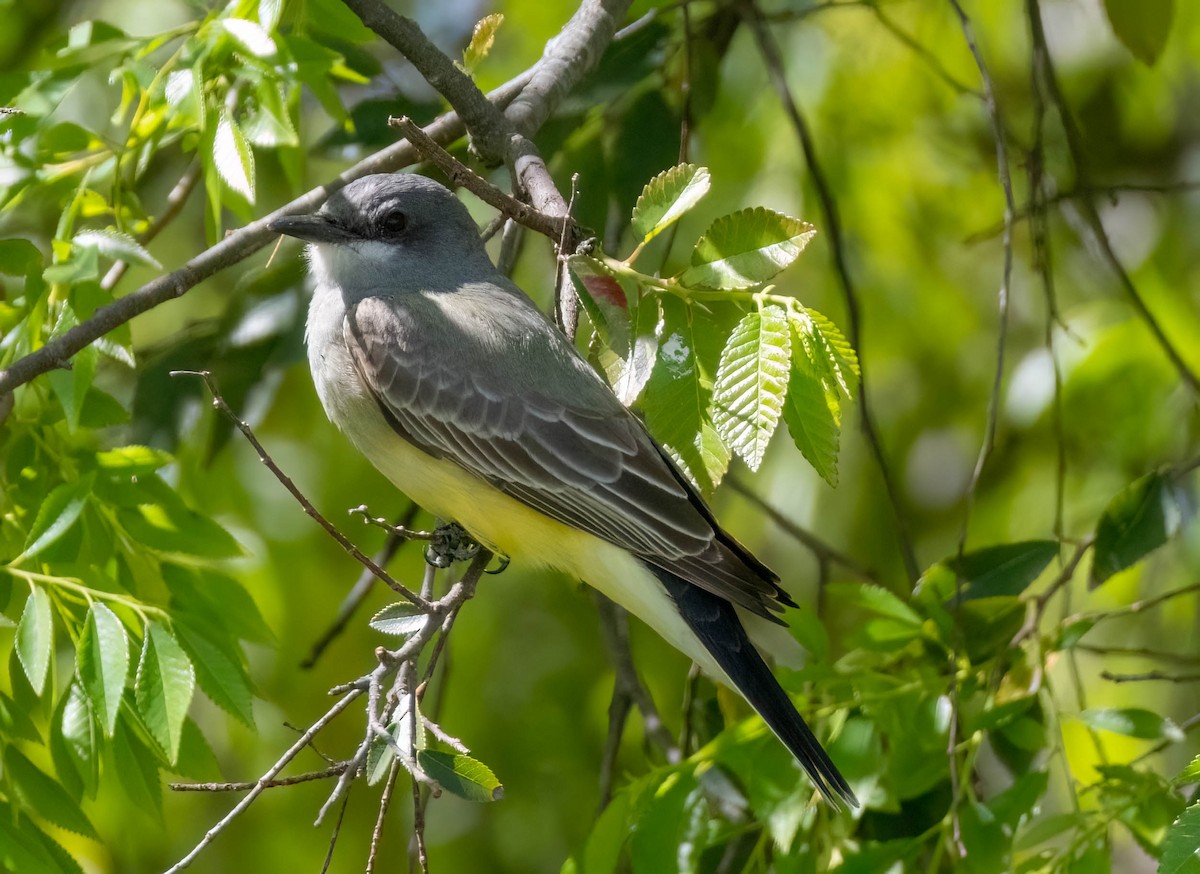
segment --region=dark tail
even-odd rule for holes
[[[839,809],[847,804],[857,808],[858,802],[849,786],[800,715],[750,640],[731,603],[663,569],[647,564],[648,568],[663,584],[688,625],[736,687],[801,764],[812,782],[830,804]]]

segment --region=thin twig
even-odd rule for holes
[[[389,117],[388,124],[414,144],[424,157],[440,169],[451,181],[470,191],[486,203],[524,226],[557,242],[561,239],[578,240],[583,235],[569,216],[553,216],[544,214],[493,185],[466,166],[424,133],[422,129],[409,118],[405,117]]]
[[[335,776],[340,776],[346,769],[348,762],[340,762],[322,770],[283,778],[264,781],[222,782],[188,783],[173,782],[167,784],[172,791],[183,792],[224,792],[247,791],[255,788],[261,784],[266,789],[290,786],[318,780],[328,779]]]
[[[344,798],[336,821],[330,837],[330,841],[320,874],[326,874],[332,861],[333,854],[339,837],[349,800],[349,793],[347,793]]]
[[[891,472],[870,408],[865,364],[862,348],[860,308],[856,289],[850,273],[838,206],[817,155],[814,139],[788,83],[781,52],[752,0],[745,0],[740,7],[741,13],[752,29],[770,79],[802,147],[829,237],[833,266],[846,306],[848,325],[848,339],[858,353],[860,370],[859,383],[860,424],[881,475],[894,518],[899,548],[905,568],[911,583],[915,584],[920,572],[911,535],[901,502],[899,491]]]
[[[1200,673],[1182,674],[1170,674],[1157,670],[1140,673],[1120,674],[1105,670],[1100,673],[1101,678],[1116,683],[1159,681],[1174,683],[1188,683],[1200,681]]]
[[[193,159],[184,174],[169,193],[163,210],[138,237],[139,242],[144,245],[149,243],[181,213],[188,198],[197,185],[202,175],[202,163],[197,159]],[[127,271],[130,262],[119,260],[112,264],[101,281],[101,287],[106,290],[112,290]]]
[[[852,575],[865,581],[878,583],[878,578],[874,571],[827,543],[786,516],[778,509],[765,500],[737,477],[730,476],[724,479],[729,488],[743,497],[770,518],[776,525],[810,551],[821,564],[834,564],[843,568]]]
[[[302,751],[325,726],[352,702],[362,694],[361,690],[353,689],[348,692],[305,732],[255,784],[248,793],[232,810],[207,832],[198,844],[177,863],[168,870],[165,874],[175,874],[187,868],[195,859],[212,841],[253,803],[270,785],[293,758]]]
[[[397,759],[392,762],[380,800],[377,817],[372,833],[369,851],[364,874],[373,874],[378,856],[386,814],[389,807],[393,791],[400,772],[400,761]]]
[[[374,561],[367,556],[319,512],[288,476],[278,466],[259,441],[248,424],[239,418],[235,412],[222,397],[210,371],[171,371],[172,376],[184,375],[197,376],[203,380],[213,399],[213,406],[225,416],[241,432],[256,451],[260,459],[284,487],[297,501],[306,513],[340,544],[344,550],[372,573],[401,595],[426,612],[430,612],[432,608],[429,602],[399,583]]]

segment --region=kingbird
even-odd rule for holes
[[[459,522],[478,542],[518,563],[556,568],[583,580],[648,624],[710,675],[740,692],[799,761],[818,791],[835,806],[858,805],[853,793],[756,650],[734,608],[784,624],[775,614],[795,605],[774,574],[722,528],[690,482],[563,334],[515,284],[493,266],[469,211],[447,188],[419,175],[379,174],[358,179],[332,195],[316,214],[279,217],[272,230],[304,240],[315,285],[305,338],[315,387],[327,414],[364,456],[407,496],[438,517]]]

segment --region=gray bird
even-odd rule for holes
[[[316,390],[329,417],[390,481],[429,512],[460,523],[477,541],[519,563],[557,568],[582,579],[640,618],[712,676],[740,692],[795,756],[821,794],[835,806],[858,802],[753,645],[734,607],[783,624],[775,615],[794,603],[778,584],[778,577],[721,528],[690,483],[568,340],[509,279],[495,269],[466,207],[447,188],[418,175],[374,175],[357,180],[334,194],[315,215],[277,218],[272,229],[305,241],[315,286],[305,334]]]

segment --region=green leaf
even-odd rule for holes
[[[30,241],[25,239],[5,239],[0,241],[0,273],[15,276],[24,276],[35,269],[40,271],[43,260],[42,252]]]
[[[53,489],[42,503],[26,540],[22,558],[33,557],[65,535],[77,521],[91,493],[94,477],[89,474],[75,482],[62,484]]]
[[[96,453],[96,462],[100,469],[114,474],[134,476],[138,476],[153,472],[171,463],[174,457],[162,450],[140,445],[130,445]]]
[[[10,745],[5,749],[3,758],[6,776],[21,804],[45,819],[66,830],[92,838],[99,839],[94,828],[79,806],[59,783],[39,769],[15,747]]]
[[[1183,785],[1200,782],[1200,755],[1198,755],[1171,781],[1176,785]]]
[[[503,787],[492,772],[486,765],[468,756],[423,749],[417,752],[418,763],[424,771],[450,793],[470,801],[487,802],[502,799],[504,792]]]
[[[268,58],[274,56],[278,50],[274,41],[262,26],[253,21],[237,18],[228,18],[220,21],[220,24],[225,31],[240,47],[253,56],[261,58]]]
[[[871,615],[859,624],[852,638],[866,648],[873,651],[889,651],[901,648],[922,635],[922,619],[910,606],[890,591],[880,586],[869,584],[833,584],[828,587],[830,595],[836,597],[848,607],[860,609]]]
[[[168,630],[154,621],[147,623],[135,684],[135,696],[138,712],[143,718],[149,731],[173,764],[177,758],[183,723],[194,692],[195,676],[193,665],[182,648]]]
[[[701,369],[698,355],[694,309],[675,295],[665,295],[660,299],[664,327],[653,369],[641,402],[648,428],[702,495],[711,495],[726,473],[731,453],[716,432],[708,415],[711,392],[710,386]]]
[[[491,49],[498,31],[504,20],[504,15],[499,13],[492,13],[481,19],[475,24],[470,42],[464,51],[462,68],[470,75],[486,57]]]
[[[182,623],[177,625],[178,640],[190,656],[195,669],[197,682],[206,696],[220,707],[250,727],[254,727],[253,696],[250,678],[243,664],[236,644],[231,638],[203,632],[198,626]]]
[[[73,357],[70,370],[56,369],[47,375],[53,390],[63,407],[70,428],[73,432],[79,427],[81,414],[95,375],[98,353],[97,347],[93,345],[85,348]],[[63,331],[74,326],[74,318],[62,323]]]
[[[138,542],[151,549],[169,553],[178,553],[209,558],[226,558],[241,555],[242,551],[236,540],[222,527],[210,518],[189,508],[174,490],[156,475],[138,477],[136,483],[137,505],[118,508],[117,517],[122,526]]]
[[[739,211],[717,219],[696,244],[689,267],[677,278],[684,287],[729,290],[749,288],[764,283],[795,261],[816,231],[810,224],[763,207]]]
[[[159,270],[163,266],[132,236],[114,229],[91,230],[80,231],[72,240],[73,245],[83,247],[95,247],[100,254],[113,260],[118,260],[145,265]]]
[[[37,728],[26,709],[21,707],[7,694],[0,692],[0,736],[9,739],[23,739],[41,745],[42,739]]]
[[[429,620],[429,616],[422,612],[414,605],[408,602],[397,602],[386,606],[377,612],[369,621],[370,627],[385,634],[400,636],[407,636],[420,630]]]
[[[229,188],[253,204],[255,197],[255,173],[253,152],[240,126],[225,113],[221,113],[214,136],[212,158],[217,172]]]
[[[43,587],[34,585],[31,589],[31,593],[25,604],[16,632],[16,653],[33,690],[40,696],[44,688],[53,649],[53,626],[50,596]]]
[[[1183,732],[1169,719],[1147,710],[1139,708],[1103,708],[1086,710],[1080,714],[1080,719],[1091,728],[1107,731],[1125,736],[1148,740],[1166,740],[1179,743],[1184,737]]]
[[[825,359],[814,359],[811,345],[806,343],[792,319],[792,352],[786,402],[783,411],[785,422],[796,446],[817,472],[832,486],[836,486],[838,480],[837,463],[839,448],[841,417],[840,401],[836,387],[823,377],[830,371]]]
[[[965,601],[983,598],[1019,595],[1034,581],[1058,554],[1058,544],[1054,541],[1040,540],[997,545],[965,553],[960,560],[957,556],[943,561],[948,568],[959,575],[964,582],[961,597]]]
[[[1162,851],[1157,874],[1197,874],[1200,870],[1200,803],[1194,803],[1184,810],[1168,831],[1162,845]]]
[[[162,821],[162,798],[157,755],[138,740],[128,724],[127,717],[119,720],[112,739],[113,769],[118,776],[123,790],[134,808],[154,815]]]
[[[82,869],[57,843],[36,827],[30,818],[21,815],[4,802],[0,800],[0,870],[25,874],[82,874]]]
[[[747,314],[734,329],[721,356],[712,396],[712,421],[722,440],[754,470],[758,469],[781,415],[786,393],[790,359],[790,334],[785,312],[778,306],[765,306],[761,310]]]
[[[130,658],[128,638],[123,624],[107,606],[98,601],[91,604],[76,653],[78,675],[106,735],[112,737],[127,677]]]
[[[57,726],[52,729],[50,736],[50,748],[56,770],[63,785],[78,799],[81,792],[93,799],[98,788],[100,759],[97,741],[96,724],[90,704],[84,691],[77,681],[73,681],[62,699],[56,715]]]
[[[843,394],[848,398],[855,397],[860,371],[856,353],[848,341],[834,323],[815,310],[798,307],[790,312],[792,326],[799,335],[814,366],[823,370],[823,380],[831,377]]]
[[[396,757],[396,748],[402,751],[405,761],[411,760],[414,741],[416,749],[423,750],[426,744],[425,728],[422,722],[417,722],[415,738],[410,714],[406,711],[401,718],[390,723],[387,727],[391,739],[395,742],[395,746],[385,738],[375,735],[368,751],[366,770],[368,785],[376,785],[386,778]]]
[[[1112,498],[1097,524],[1091,578],[1092,587],[1098,586],[1114,574],[1131,566],[1162,545],[1181,527],[1186,514],[1190,514],[1188,497],[1166,472],[1156,471],[1135,481]]]
[[[1147,64],[1153,64],[1161,54],[1169,38],[1175,10],[1175,0],[1104,0],[1104,6],[1114,33],[1125,47],[1139,60]]]
[[[710,188],[711,178],[707,168],[691,164],[681,164],[659,174],[644,187],[633,209],[632,226],[640,244],[647,243],[696,205]]]
[[[221,770],[215,755],[194,720],[189,718],[184,721],[177,764],[174,768],[174,772],[192,780],[204,781],[219,780],[221,776]]]

